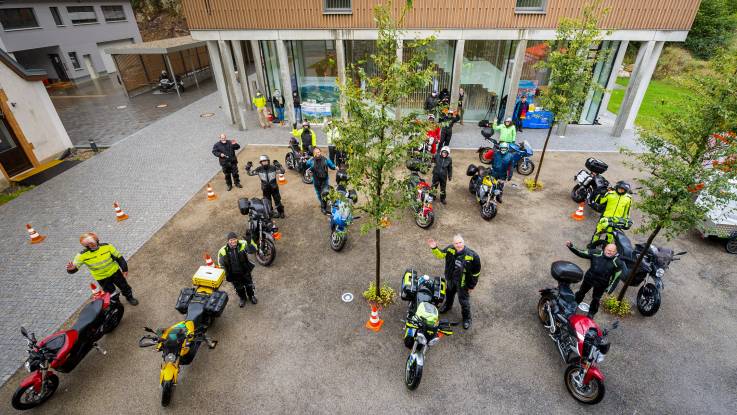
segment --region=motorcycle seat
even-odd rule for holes
[[[85,306],[80,313],[78,320],[77,320],[72,328],[81,334],[86,331],[92,325],[101,321],[102,317],[103,300],[100,299],[93,301]]]
[[[190,320],[194,322],[195,327],[200,327],[202,323],[202,318],[205,313],[205,304],[207,297],[203,298],[200,296],[195,296],[190,303],[186,315],[185,320]]]

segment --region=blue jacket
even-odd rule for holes
[[[512,176],[512,170],[513,154],[509,151],[505,154],[503,154],[497,149],[494,154],[492,161],[492,174],[494,178],[501,180],[511,180]]]
[[[336,165],[328,157],[322,156],[325,161],[325,170],[324,175],[326,176],[324,180],[327,182],[329,178],[328,171],[327,173],[328,168],[334,170],[336,169]],[[313,170],[313,175],[317,180],[321,176],[321,172],[316,172],[314,166],[314,157],[309,159],[306,163],[307,167]]]

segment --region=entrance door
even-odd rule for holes
[[[31,162],[25,153],[7,120],[4,113],[0,112],[0,118],[2,122],[0,122],[0,164],[5,170],[8,176],[11,177],[30,169],[33,167]]]
[[[58,54],[49,54],[49,59],[50,59],[60,81],[69,81],[69,79],[64,68],[62,61]]]
[[[98,74],[95,69],[91,59],[91,55],[87,54],[86,54],[84,55],[83,56],[83,61],[86,68],[89,74],[91,79],[96,79],[99,77]]]

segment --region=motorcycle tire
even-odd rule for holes
[[[491,158],[487,158],[483,156],[491,150],[491,148],[489,147],[484,147],[480,149],[479,150],[479,161],[482,163],[487,164],[491,164],[492,160]]]
[[[434,221],[434,212],[430,212],[424,219],[421,214],[415,214],[415,222],[419,227],[423,229],[427,229],[431,227],[433,225]]]
[[[603,383],[596,378],[592,378],[589,383],[588,388],[592,391],[589,393],[585,393],[589,391],[583,391],[577,388],[572,378],[579,372],[580,368],[576,363],[568,366],[564,373],[564,381],[569,392],[574,399],[581,403],[591,405],[599,403],[604,398],[605,392],[605,387]]]
[[[586,200],[586,196],[585,189],[582,185],[578,184],[576,184],[572,190],[571,193],[571,197],[574,202],[579,203],[583,202]]]
[[[546,303],[552,302],[554,300],[549,296],[541,296],[541,297],[538,303],[537,309],[538,313],[538,317],[541,323],[545,326],[550,326],[551,322],[550,321],[549,314],[546,312],[544,307]]]
[[[339,233],[334,230],[331,234],[330,245],[331,249],[337,252],[341,251],[344,247],[346,243],[347,239],[347,235],[344,233]]]
[[[285,164],[288,169],[293,170],[295,169],[295,165],[294,156],[291,152],[285,155]]]
[[[274,242],[270,239],[266,239],[264,242],[264,253],[258,252],[256,254],[256,258],[260,265],[264,266],[268,266],[272,264],[276,256],[276,248]]]
[[[33,384],[23,388],[19,387],[12,396],[11,405],[17,410],[26,410],[34,408],[44,403],[54,394],[57,389],[59,384],[59,380],[56,374],[52,373],[48,373],[46,378],[45,393],[31,401],[24,400],[25,395],[29,392],[34,393],[33,388]]]
[[[161,402],[162,407],[166,407],[170,404],[173,391],[174,385],[173,381],[167,381],[163,383],[162,382],[161,387],[162,387]]]
[[[521,175],[527,176],[533,173],[535,168],[535,163],[528,159],[523,159],[517,164],[516,168],[517,172]]]
[[[637,295],[637,308],[641,315],[649,317],[657,313],[661,304],[661,295],[654,283],[648,283],[639,288]]]
[[[103,333],[107,334],[111,332],[119,325],[122,320],[124,313],[124,307],[121,303],[116,303],[110,311],[106,319],[103,324]]]
[[[409,390],[415,390],[419,385],[421,381],[423,367],[417,363],[417,359],[413,359],[412,354],[410,354],[407,359],[405,370],[405,384]]]
[[[468,189],[471,194],[475,194],[475,190],[473,178],[470,179]]]
[[[314,180],[311,169],[308,169],[304,171],[302,175],[302,179],[303,183],[308,184],[312,184]]]
[[[497,213],[497,208],[495,204],[493,203],[488,203],[480,206],[481,217],[485,220],[488,221],[492,220],[496,215]]]
[[[737,254],[737,236],[732,237],[726,241],[725,246],[726,251],[731,254]]]

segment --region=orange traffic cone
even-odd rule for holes
[[[214,262],[211,256],[206,252],[204,254],[205,265],[209,267],[217,267],[214,263]]]
[[[214,192],[212,188],[210,183],[208,183],[207,186],[207,200],[210,201],[215,200],[217,199],[217,195]]]
[[[116,216],[117,221],[122,221],[128,219],[129,217],[121,208],[118,202],[116,200],[113,204],[114,209]]]
[[[571,218],[575,220],[580,221],[585,219],[584,214],[584,210],[585,202],[580,202],[579,206],[575,212],[571,215]]]
[[[379,318],[378,308],[372,304],[372,309],[370,317],[365,326],[369,329],[375,332],[379,332],[384,322],[384,321]]]
[[[280,173],[277,177],[277,181],[279,185],[285,185],[287,184],[287,180],[285,176],[285,175]]]
[[[32,224],[26,224],[27,231],[30,237],[30,243],[32,244],[36,244],[41,243],[45,238],[46,240],[46,236],[41,235],[36,231],[34,229],[31,225]]]

